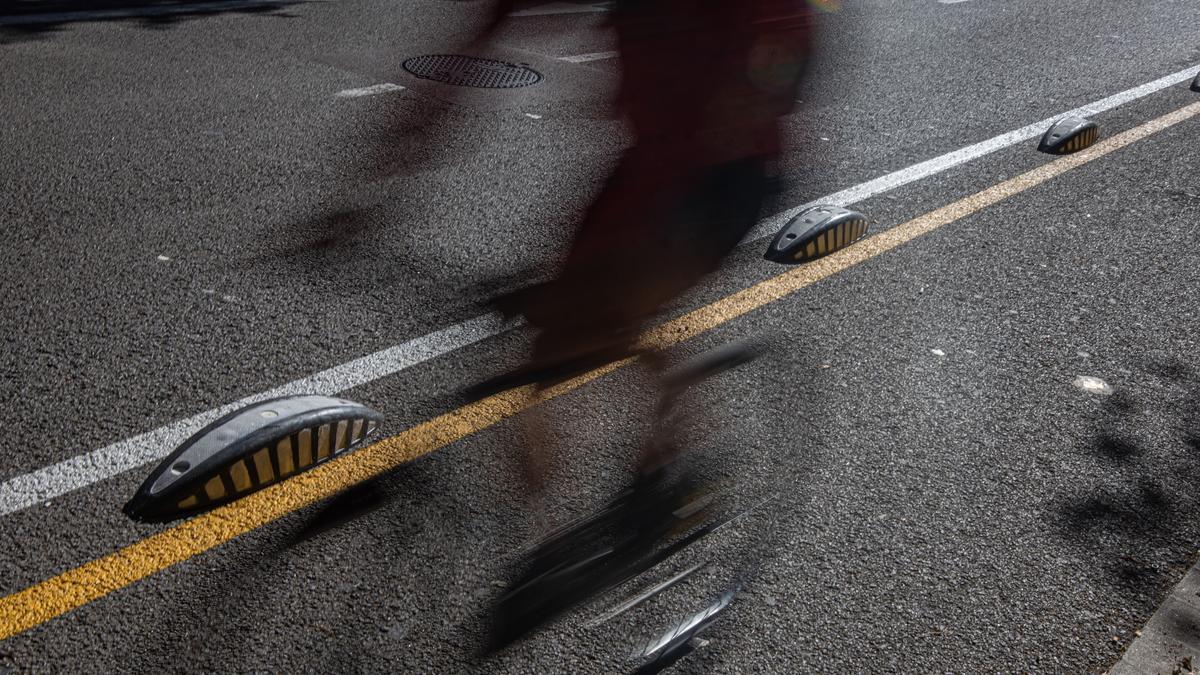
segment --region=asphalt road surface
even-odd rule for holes
[[[478,662],[472,652],[482,613],[530,532],[505,457],[519,441],[519,419],[475,408],[452,424],[436,421],[468,404],[456,392],[521,361],[529,335],[488,323],[486,297],[549,274],[579,216],[629,138],[610,106],[617,73],[602,2],[528,3],[479,54],[531,65],[545,80],[522,90],[464,92],[409,76],[404,58],[465,48],[481,5],[447,0],[81,4],[0,1],[0,212],[6,244],[0,299],[0,596],[0,671],[612,672],[631,669],[633,647],[709,601],[749,551],[762,562],[745,593],[704,636],[708,643],[674,667],[684,672],[1107,671],[1196,559],[1200,543],[1200,156],[1200,95],[1187,87],[1200,62],[1194,1],[848,0],[825,20],[819,64],[789,125],[788,183],[776,213],[892,174],[912,180],[861,191],[853,206],[870,217],[873,237],[808,273],[762,260],[766,240],[751,241],[671,312],[690,337],[672,348],[680,356],[755,335],[771,339],[770,354],[700,386],[687,438],[697,466],[741,505],[779,493],[751,517],[494,659]],[[249,508],[194,519],[184,527],[133,524],[119,510],[158,460],[224,406],[287,386],[350,397],[386,413],[381,442],[337,462],[381,461],[390,468],[361,485],[286,483]],[[627,366],[545,402],[568,420],[552,515],[563,521],[599,504],[624,482],[646,408],[639,369]],[[1131,90],[1095,113],[1103,141],[1064,160],[1035,152],[1037,139],[997,139],[962,162],[910,167]],[[634,612],[594,628],[587,621],[624,595],[703,560],[705,570]],[[366,193],[353,189],[382,137],[401,172]],[[333,238],[322,213],[346,202],[366,206],[358,228]],[[754,287],[752,311],[722,314],[733,294]],[[1080,375],[1104,380],[1111,393],[1077,387]]]

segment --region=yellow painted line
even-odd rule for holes
[[[491,426],[534,405],[563,394],[629,363],[628,359],[591,372],[553,388],[534,400],[527,388],[501,393],[442,415],[368,447],[165,530],[115,552],[0,599],[0,641],[30,629],[278,519],[294,511]],[[1200,114],[1199,102],[1146,123],[1075,154],[1061,158],[862,241],[838,253],[802,267],[798,267],[649,330],[640,340],[645,347],[665,348],[691,338],[921,236],[1171,126]]]

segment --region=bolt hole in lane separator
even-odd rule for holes
[[[0,599],[0,641],[73,610],[347,488],[487,428],[534,405],[524,389],[504,392],[449,412],[366,447],[336,462],[329,462],[307,472],[169,528],[126,547]],[[653,328],[643,335],[640,346],[661,349],[678,344],[935,230],[1174,125],[1200,115],[1200,103],[1195,103],[1102,141],[1085,150],[1061,158],[897,226],[811,264],[795,268]],[[546,391],[539,401],[555,398],[632,362],[628,359],[585,374]]]

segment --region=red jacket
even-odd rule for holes
[[[638,145],[651,145],[683,164],[706,165],[758,155],[775,156],[781,151],[777,120],[791,110],[809,53],[812,34],[812,15],[805,0],[617,0],[613,17],[618,38],[623,77],[618,103],[633,125]]]

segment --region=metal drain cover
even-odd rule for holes
[[[404,69],[417,77],[453,85],[480,88],[517,88],[539,83],[542,79],[542,75],[528,66],[490,59],[458,55],[426,55],[407,59],[403,64]]]

